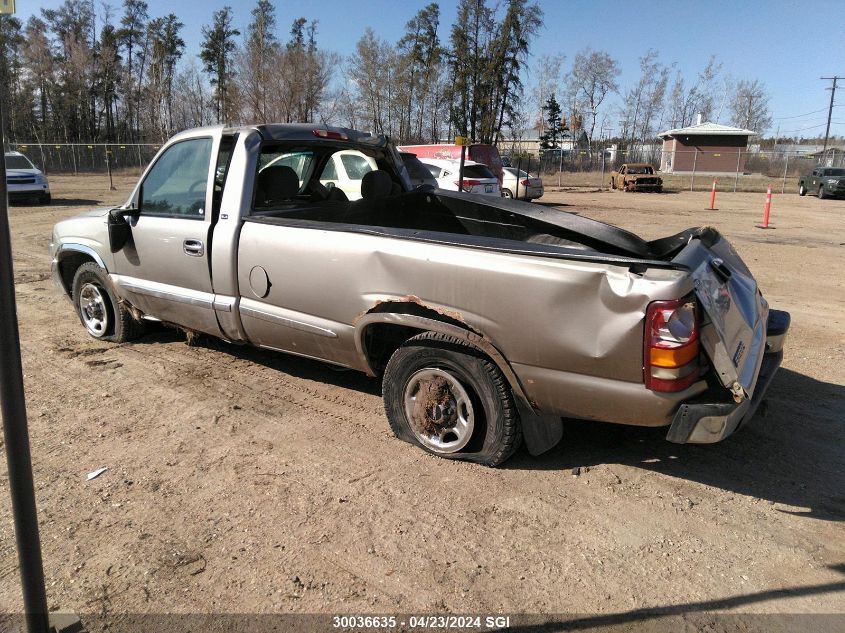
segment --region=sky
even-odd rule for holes
[[[769,135],[777,131],[786,136],[815,136],[824,134],[831,82],[819,78],[837,75],[845,77],[845,42],[841,22],[845,1],[814,0],[812,14],[820,18],[811,26],[805,23],[809,6],[806,2],[731,0],[686,1],[644,0],[640,3],[599,0],[538,0],[544,12],[544,26],[532,46],[531,67],[545,53],[564,55],[568,66],[578,51],[586,47],[606,51],[621,63],[620,89],[624,89],[638,80],[638,58],[650,48],[658,49],[662,63],[675,63],[688,81],[694,78],[714,53],[722,64],[722,73],[735,80],[760,79],[771,94],[770,107],[774,121]],[[428,0],[310,0],[306,3],[274,0],[281,39],[286,41],[290,23],[299,16],[318,20],[318,45],[346,56],[354,51],[355,43],[370,26],[380,38],[393,42],[400,38],[405,24]],[[211,22],[211,13],[228,3],[224,0],[183,0],[177,3],[164,0],[148,0],[151,17],[175,12],[185,26],[183,36],[187,45],[187,55],[198,54],[202,26]],[[845,137],[845,79],[839,81],[830,133]],[[63,0],[43,0],[39,2],[18,1],[18,17],[25,21],[28,15],[59,6]],[[234,10],[235,26],[245,33],[254,1],[229,1]],[[456,13],[457,1],[441,1],[441,38],[446,41]],[[618,126],[618,116],[608,114],[607,126]],[[122,0],[110,0],[118,17]],[[727,124],[727,108],[719,121]],[[532,81],[530,74],[525,81],[529,87]]]

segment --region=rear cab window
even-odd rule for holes
[[[376,150],[371,151],[339,147],[332,144],[319,145],[290,142],[269,142],[262,146],[258,162],[253,208],[261,211],[291,207],[294,202],[300,207],[309,203],[319,203],[324,201],[326,190],[336,188],[343,192],[348,201],[361,198],[361,181],[366,174],[378,168],[385,157]],[[282,204],[278,205],[267,203],[266,197],[258,195],[273,185],[273,175],[266,170],[272,170],[279,174],[284,171],[276,168],[288,167],[296,173],[299,183],[298,192]]]

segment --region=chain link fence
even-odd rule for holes
[[[828,152],[823,160],[816,154],[798,151],[730,149],[664,151],[650,148],[621,150],[614,145],[598,149],[544,150],[539,157],[524,152],[514,151],[505,157],[511,166],[541,177],[547,187],[606,189],[610,187],[611,173],[626,163],[649,163],[662,179],[666,190],[709,190],[715,178],[721,191],[765,191],[770,184],[773,190],[783,193],[797,191],[799,178],[819,166],[845,168],[845,152],[837,148]],[[683,165],[683,169],[671,168],[672,163],[676,166]]]
[[[77,143],[9,143],[9,149],[23,154],[46,174],[60,174],[73,175],[114,172],[129,175],[139,175],[160,149],[161,144]]]
[[[545,150],[538,157],[516,148],[501,151],[512,166],[542,178],[546,187],[606,189],[610,186],[611,173],[625,163],[646,163],[651,165],[662,179],[666,190],[709,190],[715,178],[721,191],[765,191],[768,186],[783,193],[797,191],[799,176],[809,173],[818,166],[845,168],[845,151],[839,148],[830,149],[823,161],[818,154],[796,151],[729,149],[665,151],[654,146],[625,150],[609,145],[599,149]],[[161,144],[145,143],[9,143],[9,149],[21,152],[47,174],[79,175],[110,172],[126,175],[139,175],[160,149]],[[683,171],[667,169],[670,164],[685,166]],[[719,166],[718,170],[711,169],[715,161]]]

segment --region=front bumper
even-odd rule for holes
[[[630,191],[657,191],[662,190],[663,185],[655,183],[643,183],[629,182],[628,187]]]
[[[694,400],[680,405],[674,417],[666,439],[675,443],[715,443],[724,439],[746,423],[753,417],[783,359],[783,347],[790,324],[790,316],[788,312],[770,310],[767,327],[766,351],[760,368],[752,397],[739,403],[719,399],[726,391],[722,388],[709,390]]]
[[[7,186],[7,192],[10,200],[18,200],[39,198],[50,194],[49,183],[37,184],[39,183],[17,184],[8,183]]]

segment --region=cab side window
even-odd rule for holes
[[[205,216],[206,196],[212,145],[212,138],[198,138],[178,142],[168,148],[153,166],[142,183],[139,198],[139,212],[144,215],[178,217],[203,220]]]

